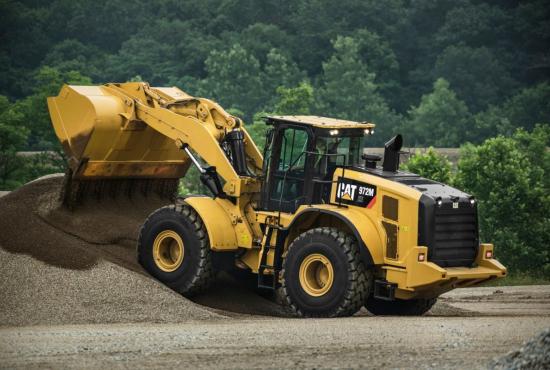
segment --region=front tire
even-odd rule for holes
[[[147,218],[140,231],[137,248],[139,263],[154,277],[172,289],[186,296],[191,296],[205,290],[213,280],[214,274],[212,265],[210,245],[207,233],[201,218],[190,206],[183,204],[178,204],[161,208],[155,211]]]
[[[437,300],[436,298],[426,299],[425,298],[419,299],[412,299],[408,300],[396,299],[392,301],[388,301],[377,299],[371,296],[366,300],[365,308],[374,315],[385,315],[408,316],[420,316],[430,310]]]
[[[335,228],[323,227],[310,230],[302,234],[293,241],[285,254],[283,266],[281,273],[282,279],[279,294],[283,304],[288,307],[293,314],[304,317],[328,317],[351,316],[360,309],[369,292],[371,272],[366,270],[360,256],[357,242],[354,237]]]

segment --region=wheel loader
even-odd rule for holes
[[[506,275],[506,268],[494,258],[494,245],[479,241],[476,198],[459,190],[399,169],[402,138],[399,134],[386,143],[383,159],[367,152],[375,124],[314,116],[268,116],[265,123],[270,126],[262,155],[241,121],[211,100],[194,97],[175,87],[153,87],[143,81],[92,86],[64,86],[57,97],[47,98],[54,129],[68,157],[68,171],[62,197],[67,206],[74,207],[86,194],[102,198],[115,193],[154,192],[164,195],[174,195],[178,181],[194,165],[208,194],[184,197],[152,213],[144,222],[139,233],[137,251],[139,263],[155,278],[185,296],[195,295],[208,287],[215,275],[214,260],[222,255],[234,268],[257,275],[257,287],[274,290],[291,313],[304,317],[332,317],[353,315],[363,306],[375,315],[421,315],[430,309],[439,295],[454,288],[470,286]]]

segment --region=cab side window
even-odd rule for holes
[[[306,163],[307,157],[306,153],[309,140],[308,132],[304,129],[300,128],[289,127],[280,133],[281,137],[281,145],[280,154],[273,172],[273,180],[270,191],[270,198],[271,208],[276,209],[280,209],[285,212],[292,212],[301,204],[305,203],[305,189]]]

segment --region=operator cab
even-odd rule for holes
[[[374,131],[374,123],[364,123],[314,116],[271,116],[266,118],[266,124],[274,126],[267,134],[264,155],[263,171],[265,180],[262,187],[261,206],[263,210],[293,213],[300,205],[329,203],[333,175],[336,168],[357,166],[361,163],[366,136],[370,136]]]

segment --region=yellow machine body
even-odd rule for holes
[[[319,227],[333,227],[355,236],[360,244],[363,260],[374,269],[375,277],[395,286],[395,297],[402,299],[436,296],[455,287],[466,286],[506,275],[506,269],[497,261],[491,258],[493,245],[481,243],[474,265],[470,267],[442,267],[428,260],[428,246],[419,244],[419,204],[423,194],[421,190],[365,171],[337,168],[333,174],[329,202],[313,204],[302,204],[294,212],[268,211],[259,206],[263,180],[263,157],[238,118],[232,116],[215,103],[207,99],[193,97],[177,88],[152,88],[147,83],[137,82],[99,86],[64,86],[57,97],[48,98],[48,105],[55,132],[68,156],[72,179],[85,181],[118,179],[177,180],[185,175],[193,160],[190,150],[197,155],[222,178],[218,197],[188,197],[183,201],[193,208],[203,220],[212,250],[238,252],[236,264],[255,273],[274,274],[274,269],[261,267],[275,265],[276,251],[272,246],[282,241],[285,250],[302,232]],[[341,178],[369,184],[377,188],[376,199],[367,206],[343,205],[336,198],[338,182]],[[314,130],[346,130],[351,129],[372,130],[372,124],[306,116],[282,116],[275,119],[307,126]],[[221,144],[232,132],[243,138],[246,165],[250,172],[239,173]]]
[[[428,260],[428,246],[418,245],[419,205],[422,192],[406,185],[362,172],[350,170],[337,169],[334,174],[331,195],[331,204],[304,205],[299,207],[295,213],[259,212],[259,221],[268,224],[279,221],[284,230],[288,232],[288,243],[308,229],[325,226],[335,227],[349,234],[355,235],[362,243],[362,248],[368,251],[367,257],[375,268],[375,276],[396,286],[395,297],[405,299],[435,297],[454,288],[470,286],[489,280],[506,276],[508,270],[493,257],[493,244],[482,243],[476,257],[474,267],[441,267]],[[348,179],[371,184],[377,187],[376,198],[368,208],[350,205],[339,206],[336,199],[338,178],[344,176]],[[252,250],[242,258],[250,265],[256,263],[253,268],[258,269],[258,251]],[[396,214],[390,217],[384,203],[388,196],[397,201]],[[396,233],[393,241],[383,223],[395,225]],[[267,261],[273,261],[273,251]]]

